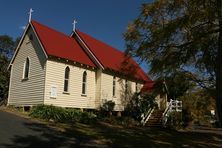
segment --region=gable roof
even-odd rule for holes
[[[35,21],[31,21],[32,26],[33,26],[36,33],[47,55],[62,58],[76,62],[87,65],[92,67],[96,67],[96,66],[89,57],[84,51],[77,41],[71,37],[64,34],[46,26]]]
[[[77,29],[75,33],[77,33],[92,52],[99,61],[102,64],[105,69],[109,69],[114,71],[119,72],[124,74],[133,76],[135,78],[145,81],[152,81],[145,73],[140,67],[131,57],[127,56],[122,52],[100,41],[78,30]]]
[[[87,65],[93,67],[97,67],[96,65],[99,63],[102,67],[102,68],[117,72],[146,82],[147,83],[151,83],[153,82],[134,60],[129,56],[127,56],[122,52],[84,33],[78,30],[77,30],[72,34],[77,36],[82,40],[77,40],[77,39],[66,35],[44,25],[32,20],[27,26],[22,38],[12,59],[10,65],[13,61],[15,57],[21,43],[27,31],[30,26],[34,29],[35,34],[36,34],[39,41],[47,58],[48,56],[52,56],[65,59]],[[85,51],[81,43],[88,47],[86,51]],[[89,54],[94,54],[92,55]]]

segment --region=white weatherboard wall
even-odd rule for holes
[[[121,77],[116,77],[116,94],[117,95],[113,96],[113,75],[108,74],[104,73],[102,73],[101,76],[101,106],[107,99],[107,101],[111,100],[115,102],[115,105],[114,110],[117,111],[123,111],[125,103],[124,104],[125,98],[125,79],[119,78]],[[135,88],[136,86],[136,82],[130,81],[128,79],[128,82],[129,86],[128,86],[131,93],[131,94],[135,93],[136,89]],[[143,84],[140,84],[140,88],[141,86]]]
[[[96,77],[95,79],[96,74],[94,70],[89,70],[79,67],[55,61],[49,60],[47,62],[46,70],[46,74],[45,91],[44,104],[59,106],[64,107],[85,108],[94,109],[95,107],[95,101],[96,81]],[[68,65],[70,69],[69,86],[69,94],[63,92],[64,84],[64,75],[65,69]],[[87,79],[86,96],[82,96],[82,80],[83,72],[86,71],[87,73]],[[51,96],[51,88],[52,86],[57,88],[57,97],[53,98],[49,97]]]
[[[10,87],[8,101],[9,106],[10,105],[23,106],[30,106],[43,103],[44,93],[44,86],[45,78],[44,80],[45,68],[46,58],[42,49],[36,38],[32,29],[29,29],[27,34],[26,34],[22,43],[14,60],[13,64],[11,68]],[[30,61],[30,65],[29,76],[28,80],[22,80],[23,76],[23,72],[24,62],[25,62],[27,57],[29,57]],[[33,40],[31,42],[29,38],[30,34],[31,35],[33,36]]]
[[[100,107],[101,95],[101,80],[102,70],[100,69],[99,68],[96,72],[96,90],[95,95],[96,99],[95,102],[96,106],[94,106],[98,109]]]

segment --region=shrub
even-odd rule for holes
[[[57,121],[59,122],[64,121],[65,118],[66,120],[66,114],[63,108],[59,107],[57,107],[50,105],[51,106],[45,105],[40,105],[33,107],[33,108],[30,113],[30,116],[37,118],[39,118],[47,120],[53,120],[57,122]]]
[[[82,112],[79,111],[79,110],[71,108],[67,108],[69,109],[66,109],[67,116],[65,117],[67,117],[66,122],[79,122],[81,117]]]
[[[135,93],[130,101],[127,105],[125,109],[125,111],[126,115],[132,117],[136,120],[141,120],[141,114],[146,112],[151,108],[155,107],[156,106],[155,99],[155,98],[154,94],[148,93],[141,94],[139,93]]]
[[[60,107],[58,107],[51,105],[38,105],[34,107],[33,107],[29,115],[36,118],[40,118],[46,120],[52,120],[56,122],[63,122],[61,123],[70,122],[78,122],[89,123],[95,120],[96,118],[96,117],[93,113],[87,112],[82,112],[76,109],[72,108],[68,108],[68,109]]]
[[[95,121],[97,116],[94,114],[90,112],[83,112],[80,117],[80,120],[78,120],[82,123],[91,123]]]
[[[107,99],[104,104],[100,107],[99,114],[98,115],[103,118],[104,117],[108,116],[107,115],[111,116],[112,112],[113,111],[115,106],[115,102],[111,100],[107,101]]]
[[[108,111],[113,111],[115,106],[115,102],[114,102],[111,100],[107,101],[101,106],[102,111],[103,110]]]
[[[167,122],[167,126],[174,129],[179,129],[184,128],[184,121],[183,123],[184,120],[182,114],[182,112],[180,112],[172,111],[169,115]]]

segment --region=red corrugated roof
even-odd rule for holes
[[[50,28],[35,21],[31,21],[31,23],[34,28],[36,33],[44,48],[47,55],[49,55],[66,59],[94,67],[96,66],[84,50],[79,44],[77,40],[73,38],[55,30]],[[108,69],[125,74],[144,81],[147,82],[153,82],[145,73],[140,67],[131,57],[127,56],[122,52],[96,39],[80,31],[76,31],[77,33],[88,47],[90,50],[99,61],[103,65],[105,69]]]
[[[121,73],[128,74],[138,79],[145,81],[152,81],[145,73],[140,67],[131,57],[127,56],[122,52],[100,41],[78,30],[77,29],[77,33],[85,43],[88,47],[93,53],[99,61],[106,69],[110,69]]]
[[[64,34],[48,27],[39,23],[35,21],[31,21],[31,23],[33,26],[38,36],[38,37],[42,44],[44,48],[47,55],[63,58],[73,61],[90,66],[95,67],[97,67],[95,65],[81,47],[76,40],[71,37]]]
[[[141,90],[141,92],[146,93],[144,92],[149,92],[154,89],[154,86],[155,82],[153,81],[147,81],[143,86]]]

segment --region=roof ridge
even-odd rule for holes
[[[70,36],[77,40],[77,42],[79,42],[83,47],[81,48],[85,49],[85,51],[88,55],[88,56],[92,58],[92,59],[96,64],[96,65],[104,70],[104,66],[100,60],[98,58],[92,51],[91,49],[90,51],[90,48],[84,40],[77,31],[74,31],[72,35]],[[75,35],[77,38],[77,39],[73,36]]]
[[[77,33],[82,39],[89,48],[89,49],[101,63],[102,64],[104,65],[104,68],[110,69],[115,71],[120,72],[127,66],[128,66],[128,68],[132,67],[129,65],[135,66],[134,71],[135,69],[135,78],[138,77],[145,81],[149,81],[150,79],[148,76],[139,65],[133,58],[131,55],[128,55],[114,47],[97,39],[86,33],[82,32],[79,29],[75,31],[77,32]],[[128,65],[124,65],[126,62],[127,64]],[[123,65],[121,66],[122,63]]]
[[[38,24],[39,25],[40,25],[46,28],[58,33],[62,35],[71,39],[73,39],[73,38],[63,32],[61,32],[57,30],[54,28],[50,27],[38,22],[39,21],[33,20],[32,19],[31,23],[34,27],[35,25],[34,26],[33,22]]]
[[[91,35],[88,34],[79,30],[80,29],[76,29],[77,33],[79,32],[97,41],[98,42],[99,42],[103,44],[112,48],[112,49],[116,49],[114,51],[118,52],[125,55],[126,54],[122,51],[106,43],[105,42],[98,39],[97,39]]]
[[[66,35],[65,33],[55,30],[55,29],[42,24],[32,19],[31,24],[35,30],[37,27],[37,35],[40,36],[40,41],[42,41],[48,53],[53,56],[56,56],[79,62],[90,66],[99,67],[101,64],[104,69],[112,70],[123,73],[127,72],[135,78],[145,81],[150,80],[148,76],[139,65],[131,56],[126,54],[122,51],[116,48],[85,33],[80,31],[78,28],[75,32],[79,37],[81,43],[86,44],[83,46],[86,46],[88,51],[92,53],[93,56],[86,51],[84,47],[80,45],[78,40],[73,36]],[[125,61],[126,65],[122,65]],[[130,68],[127,71],[126,68]],[[134,68],[131,67],[134,66]]]
[[[32,25],[35,31],[36,29],[36,33],[39,38],[40,42],[42,42],[42,43],[48,54],[52,56],[66,59],[72,61],[77,62],[81,64],[84,64],[88,66],[96,67],[95,63],[90,58],[85,52],[84,50],[79,44],[76,40],[62,32],[56,30],[52,28],[42,24],[36,21],[32,20],[31,23],[31,27]]]

